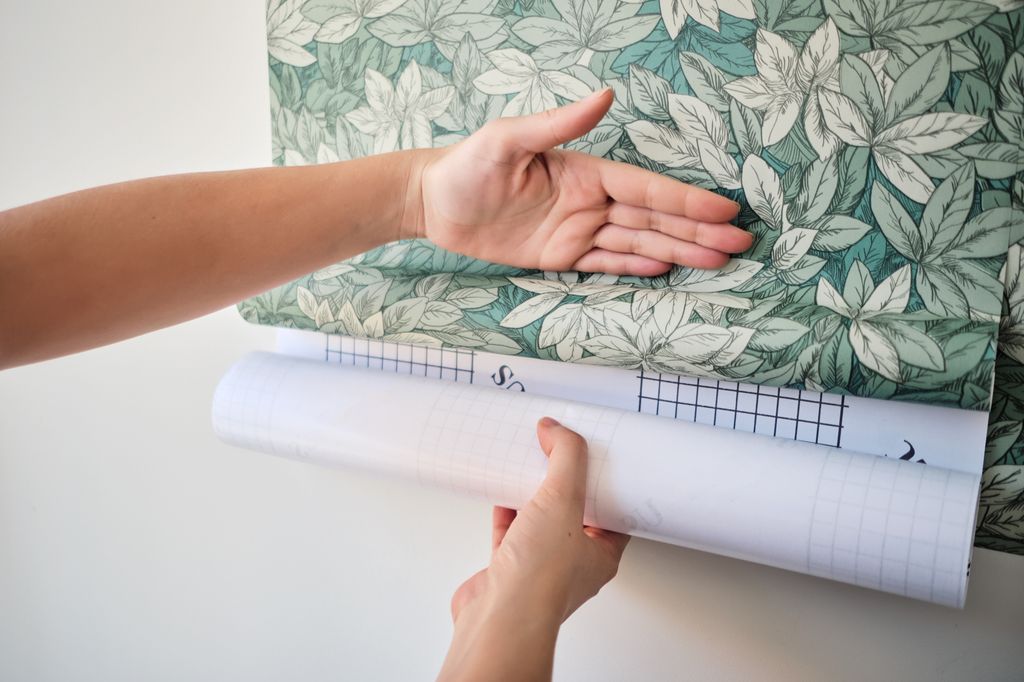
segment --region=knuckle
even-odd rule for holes
[[[649,176],[646,181],[643,194],[644,205],[649,208],[653,206],[653,203],[655,191],[655,187],[654,178]]]
[[[652,210],[648,210],[647,215],[647,224],[649,229],[659,232],[664,232],[665,225],[662,216],[657,212]]]
[[[508,128],[508,119],[498,118],[486,122],[480,129],[480,133],[487,136],[502,137]]]
[[[637,230],[633,230],[630,238],[629,251],[635,254],[639,254],[642,252],[644,241],[644,232]]]
[[[587,449],[587,442],[585,438],[576,432],[568,429],[566,431],[562,438],[565,447],[576,453],[585,453]]]
[[[694,232],[694,242],[701,245],[706,245],[709,238],[712,235],[707,224],[702,222],[698,222],[695,227]]]

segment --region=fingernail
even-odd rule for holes
[[[600,96],[609,91],[613,89],[609,85],[599,90],[595,91],[586,97],[585,99],[590,100],[599,98]]]
[[[560,426],[560,423],[556,420],[550,417],[544,417],[539,420],[539,425],[543,427],[551,427]]]

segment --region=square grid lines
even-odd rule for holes
[[[641,369],[639,378],[638,412],[659,415],[766,435],[837,447],[841,445],[843,418],[846,407],[845,397],[802,390],[755,385],[650,372]]]
[[[474,353],[470,350],[451,348],[432,348],[395,342],[326,335],[325,360],[348,365],[379,369],[385,371],[450,380],[467,383],[474,383]]]
[[[823,465],[811,519],[807,571],[813,574],[950,605],[959,605],[963,598],[965,568],[969,559],[970,509],[976,502],[976,479],[958,472],[906,462],[891,466],[881,458],[864,455],[842,456],[833,450]]]

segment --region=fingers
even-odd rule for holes
[[[606,193],[616,201],[665,213],[688,217],[694,220],[715,223],[729,222],[738,215],[739,207],[737,203],[709,191],[625,163],[603,160],[599,165],[602,183]]]
[[[673,264],[634,254],[611,251],[606,249],[594,248],[587,252],[571,266],[572,270],[583,272],[599,272],[620,275],[627,275],[647,277],[654,277],[668,272]]]
[[[595,527],[585,526],[584,533],[590,538],[605,545],[617,563],[620,559],[630,539],[629,535],[615,532]]]
[[[622,253],[630,253],[650,259],[673,263],[690,267],[710,269],[721,268],[728,262],[729,256],[725,253],[690,242],[681,240],[656,231],[631,229],[620,225],[606,224],[597,230],[594,236],[594,244],[596,248]]]
[[[753,242],[753,234],[727,223],[711,223],[631,205],[615,202],[609,207],[608,222],[629,228],[656,231],[672,237],[726,253],[740,253],[749,249]]]
[[[564,500],[566,505],[564,512],[575,524],[582,524],[586,495],[587,463],[587,445],[585,440],[577,433],[563,426],[553,419],[546,417],[538,421],[537,432],[541,448],[549,458],[547,473],[543,485],[556,495],[558,500]]]
[[[516,510],[495,506],[492,513],[492,552],[497,550],[507,533],[510,526],[517,516]]]
[[[506,141],[513,143],[522,150],[531,154],[540,153],[581,136],[594,127],[605,116],[613,101],[613,94],[611,88],[605,88],[578,101],[559,108],[547,110],[537,114],[498,120],[500,134],[506,137]]]

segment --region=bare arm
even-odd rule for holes
[[[0,366],[17,365],[98,346],[205,314],[331,263],[398,238],[410,195],[404,191],[412,167],[430,151],[398,153],[321,166],[182,175],[128,182],[70,194],[0,213]]]
[[[0,368],[28,363],[101,345],[199,316],[334,262],[399,238],[426,237],[452,251],[522,267],[652,275],[664,272],[674,263],[716,268],[751,245],[750,235],[728,224],[737,214],[738,205],[714,194],[638,168],[553,147],[586,133],[601,119],[612,101],[608,90],[574,104],[532,116],[494,121],[462,142],[444,149],[408,151],[319,166],[185,175],[136,181],[78,192],[0,213]]]

